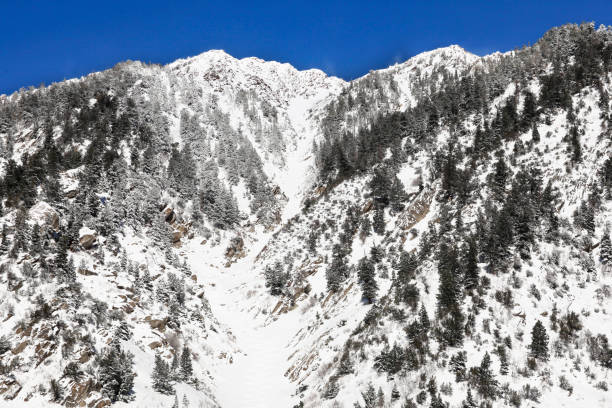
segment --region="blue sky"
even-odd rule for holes
[[[408,58],[420,52],[457,43],[469,51],[481,55],[497,50],[504,51],[534,42],[550,27],[570,22],[594,21],[598,24],[612,25],[612,1],[467,1],[327,1],[296,2],[291,0],[262,2],[250,1],[103,1],[99,2],[67,1],[2,1],[0,16],[0,93],[10,93],[20,88],[74,77],[111,67],[116,63],[127,59],[166,63],[181,57],[192,56],[213,48],[220,48],[239,58],[250,56],[290,63],[300,69],[315,67],[348,80]]]

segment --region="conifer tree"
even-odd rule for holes
[[[612,267],[612,244],[610,238],[609,230],[605,230],[600,244],[600,261],[606,270]]]
[[[185,381],[189,380],[193,374],[193,370],[191,357],[191,353],[189,347],[185,346],[181,355],[180,366],[180,370],[181,378]]]
[[[425,308],[424,304],[422,304],[419,313],[419,323],[423,331],[428,331],[430,327],[430,322],[427,311]]]
[[[532,339],[531,343],[529,347],[531,356],[542,361],[547,361],[549,356],[548,349],[548,336],[544,327],[542,323],[538,320],[535,324],[532,330]]]
[[[374,266],[370,260],[366,256],[360,260],[358,268],[358,276],[359,280],[362,290],[362,296],[368,303],[372,303],[376,297],[378,289],[378,286],[376,280],[376,275]]]
[[[531,137],[532,135],[532,141],[534,144],[538,144],[540,141],[540,135],[537,127],[537,123],[532,126],[532,132]]]
[[[102,388],[102,393],[109,398],[112,402],[120,401],[129,402],[133,397],[133,389],[134,379],[136,375],[133,371],[133,355],[121,349],[119,345],[115,344],[111,344],[111,346],[106,348],[97,359],[98,365],[98,374]]]
[[[471,370],[475,375],[472,375],[471,382],[473,386],[475,386],[478,392],[483,398],[492,399],[496,399],[498,390],[498,383],[491,369],[491,360],[488,351],[484,356],[479,367]]]
[[[383,235],[385,231],[386,227],[384,208],[383,207],[379,205],[374,212],[372,227],[374,232],[380,235]]]
[[[478,259],[477,261],[478,251],[475,237],[471,237],[468,241],[467,245],[467,249],[464,258],[464,277],[463,281],[466,291],[472,291],[477,287],[478,283],[479,276]]]
[[[153,384],[153,389],[161,393],[169,395],[174,392],[174,388],[170,381],[170,370],[167,362],[158,354],[156,354],[155,359],[152,376]]]
[[[478,405],[474,400],[471,392],[471,388],[468,388],[466,399],[463,402],[461,406],[463,408],[476,408],[479,406]]]

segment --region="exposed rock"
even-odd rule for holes
[[[22,389],[21,385],[18,381],[13,378],[8,378],[0,383],[0,394],[3,394],[5,400],[13,400],[19,393]]]
[[[156,329],[160,331],[160,332],[164,332],[166,327],[167,322],[167,318],[159,320],[160,319],[152,319],[147,322],[150,324],[151,329]]]
[[[238,258],[244,256],[244,240],[239,236],[232,239],[226,251],[225,257],[229,258]]]
[[[87,250],[92,248],[96,241],[96,236],[91,234],[86,234],[82,236],[81,236],[79,241],[81,246],[85,249]]]
[[[56,231],[59,229],[59,224],[60,218],[58,212],[52,207],[47,203],[43,201],[39,202],[29,209],[29,215],[32,220],[40,225],[45,225],[51,228]]]
[[[64,403],[66,407],[81,407],[86,405],[85,401],[89,395],[94,385],[93,379],[89,378],[86,382],[82,383],[74,383],[71,388],[70,393],[66,399]]]
[[[150,349],[156,349],[162,346],[162,343],[158,341],[154,341],[148,345]]]
[[[29,343],[27,340],[21,343],[11,350],[12,353],[16,355],[17,354],[21,353]]]
[[[164,210],[165,221],[168,223],[173,224],[176,220],[176,215],[172,208],[169,208],[169,207]]]
[[[68,191],[63,195],[67,198],[71,199],[76,197],[79,191],[78,189],[73,189]]]
[[[373,201],[369,200],[371,201],[368,201],[362,210],[362,213],[367,213],[372,210],[373,206]]]

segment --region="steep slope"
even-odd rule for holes
[[[5,406],[171,406],[176,398],[181,406],[262,407],[400,407],[543,406],[610,405],[607,376],[612,360],[608,339],[612,252],[609,236],[612,183],[610,92],[612,88],[612,30],[585,25],[554,28],[532,47],[480,58],[456,46],[435,50],[347,83],[317,70],[299,71],[289,65],[252,58],[238,60],[219,50],[161,66],[130,62],[87,77],[0,98],[2,152],[0,264],[1,293],[0,390]]]

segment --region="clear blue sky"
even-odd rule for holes
[[[2,0],[0,11],[0,93],[9,93],[20,88],[74,77],[111,67],[116,63],[128,59],[165,63],[218,47],[239,58],[251,56],[291,63],[299,69],[316,67],[347,80],[408,58],[420,52],[452,44],[459,44],[471,52],[481,55],[497,50],[505,51],[535,41],[550,27],[570,22],[594,21],[598,24],[612,25],[612,1],[493,1],[386,1],[382,0],[326,1],[180,1],[39,1],[35,2]]]

